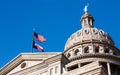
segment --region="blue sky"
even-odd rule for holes
[[[114,41],[116,46],[119,48],[120,48],[120,34],[119,30],[120,26],[120,1],[118,0],[0,0],[0,68],[2,67],[11,60],[19,54],[22,53],[30,53],[31,51],[32,33],[32,29],[35,28],[35,31],[45,36],[47,40],[45,43],[38,43],[43,47],[44,47],[45,52],[63,52],[64,48],[64,46],[69,36],[74,32],[75,32],[81,28],[81,25],[79,21],[84,12],[83,11],[84,6],[88,3],[89,3],[89,5],[88,9],[90,14],[92,14],[95,19],[95,21],[94,26],[105,31],[106,32],[111,36]],[[41,52],[39,51],[34,49],[34,52]]]

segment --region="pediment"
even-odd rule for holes
[[[33,66],[37,66],[37,64],[44,63],[44,59],[45,60],[49,58],[58,54],[60,53],[22,53],[19,55],[10,62],[4,67],[1,69],[0,75],[9,75],[16,72],[23,70],[27,68],[29,68]]]
[[[18,72],[27,68],[29,68],[36,65],[37,67],[37,64],[44,62],[42,61],[24,61],[22,62],[12,70],[8,73],[8,75],[12,74],[16,72]]]

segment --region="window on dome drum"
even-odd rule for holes
[[[68,53],[67,55],[68,59],[70,57],[70,53]]]
[[[115,52],[112,53],[115,55],[116,55],[120,56],[120,55]]]
[[[95,49],[95,53],[99,53],[99,47],[96,47]]]
[[[109,49],[107,48],[105,48],[105,53],[109,53]]]
[[[85,47],[84,52],[85,53],[89,53],[89,47]]]
[[[77,48],[75,51],[75,54],[76,56],[79,51]]]

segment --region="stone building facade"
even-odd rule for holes
[[[81,21],[82,27],[82,28],[71,35],[68,39],[65,45],[64,52],[56,52],[32,53],[23,53],[19,55],[6,65],[0,70],[0,75],[120,75],[120,52],[118,48],[115,45],[113,41],[109,35],[107,33],[100,29],[95,28],[94,25],[94,19],[92,15],[88,13],[87,8],[86,6],[85,8],[85,12],[81,18],[80,23]]]

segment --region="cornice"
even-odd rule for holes
[[[72,58],[68,59],[71,61],[73,61],[85,58],[93,58],[91,57],[96,58],[104,58],[115,59],[120,61],[120,57],[115,55],[105,54],[99,53],[95,54],[91,53],[92,54],[88,53],[90,54],[79,55],[81,56],[76,56]]]
[[[120,65],[120,57],[114,56],[115,55],[103,54],[87,54],[85,55],[79,56],[75,58],[70,59],[70,63],[67,64],[66,67],[70,67],[69,66],[81,63],[92,62],[98,61],[99,62],[107,62],[112,63],[118,65]]]

